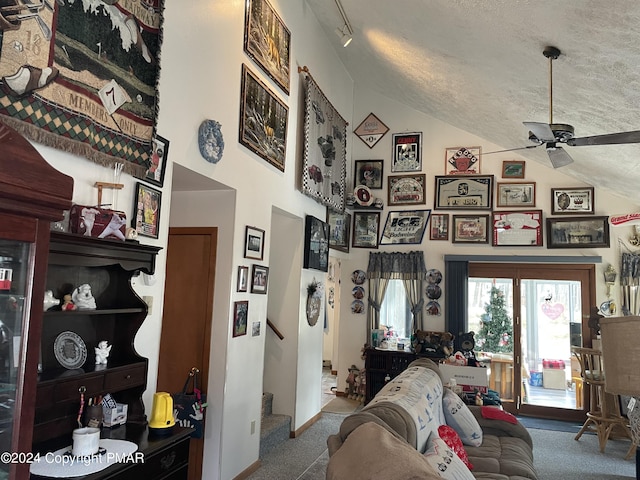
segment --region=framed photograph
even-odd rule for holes
[[[422,140],[422,132],[415,132],[413,133],[403,133],[393,134],[392,139],[392,157],[391,172],[413,172],[422,170],[422,158],[421,154]]]
[[[134,208],[135,215],[132,221],[132,226],[139,235],[155,238],[159,238],[159,227],[161,200],[162,192],[137,181]]]
[[[383,160],[355,160],[354,177],[354,188],[359,185],[364,185],[371,189],[383,189]]]
[[[327,222],[329,226],[329,248],[348,253],[349,251],[350,234],[351,226],[351,214],[346,212],[342,213],[336,212],[331,209],[327,209]]]
[[[305,234],[304,251],[303,268],[319,270],[324,272],[328,272],[329,230],[329,224],[311,215],[307,215],[305,219]]]
[[[252,267],[251,288],[251,293],[263,294],[267,294],[267,289],[269,269],[268,267],[254,264]]]
[[[244,41],[244,50],[278,85],[285,93],[289,95],[290,75],[290,50],[291,34],[280,17],[267,0],[250,0],[246,2]]]
[[[492,210],[493,188],[494,179],[493,175],[455,176],[450,175],[446,176],[435,176],[436,183],[434,209],[439,210]]]
[[[384,228],[380,240],[380,245],[403,244],[421,244],[429,218],[430,210],[410,210],[406,211],[392,211],[388,213]]]
[[[234,301],[233,318],[233,337],[241,336],[246,335],[247,331],[248,311],[248,301]]]
[[[245,233],[245,237],[244,258],[247,258],[259,260],[263,260],[265,237],[265,231],[256,227],[246,226]]]
[[[525,176],[525,161],[503,161],[502,166],[502,178],[509,179],[523,179]]]
[[[497,207],[535,207],[536,195],[535,187],[537,183],[533,182],[522,182],[504,183],[498,182],[497,186],[496,203]]]
[[[476,175],[481,173],[480,169],[481,147],[453,147],[451,148],[446,148],[445,157],[445,175]]]
[[[565,214],[594,214],[594,187],[583,187],[581,188],[551,188],[551,211],[552,215]]]
[[[259,322],[253,322],[252,325],[252,335],[253,337],[258,336],[260,335],[261,327],[261,323]]]
[[[249,270],[248,266],[239,266],[237,276],[237,292],[247,292],[248,288],[248,280]]]
[[[288,118],[288,107],[270,91],[268,87],[243,63],[242,68],[242,77],[240,115],[239,142],[272,165],[284,172],[285,166],[286,138]]]
[[[515,211],[493,212],[492,217],[492,225],[493,231],[492,246],[543,246],[542,226],[543,222],[543,215],[541,210],[533,210],[531,211]]]
[[[597,216],[593,217],[579,217],[547,218],[547,248],[606,248],[610,247],[609,225],[608,216]]]
[[[415,174],[413,175],[397,175],[388,177],[388,206],[409,205],[417,205],[426,203],[426,174]]]
[[[488,244],[490,232],[489,225],[489,215],[453,215],[453,236],[452,243],[483,244]]]
[[[353,132],[370,148],[373,148],[378,142],[390,129],[376,116],[371,112]]]
[[[378,241],[380,218],[380,212],[362,212],[356,211],[354,213],[352,243],[352,247],[357,248],[378,248]]]
[[[169,150],[169,141],[161,136],[157,135],[152,139],[152,151],[150,157],[150,165],[143,180],[155,185],[162,187],[163,185]]]
[[[449,240],[449,214],[431,214],[430,221],[430,240]]]

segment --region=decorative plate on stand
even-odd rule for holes
[[[54,342],[54,354],[60,365],[68,369],[76,369],[83,366],[87,358],[87,349],[85,344],[81,337],[73,332],[69,331],[65,331],[58,335]]]

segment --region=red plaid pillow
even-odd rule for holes
[[[440,437],[452,451],[454,451],[467,467],[470,470],[474,469],[468,458],[467,453],[457,432],[451,427],[447,425],[442,425],[438,427],[438,433]]]

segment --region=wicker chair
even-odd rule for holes
[[[572,347],[572,354],[576,356],[581,368],[581,374],[584,385],[589,390],[589,410],[587,414],[587,419],[574,439],[578,441],[585,431],[590,431],[597,434],[599,443],[600,451],[604,453],[606,444],[613,430],[618,429],[622,435],[631,439],[633,438],[631,432],[628,419],[621,415],[619,396],[605,393],[605,373],[601,350],[577,347]],[[636,444],[632,439],[632,444],[625,458],[629,459],[635,452]]]

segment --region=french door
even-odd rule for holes
[[[542,417],[580,420],[584,418],[584,400],[579,367],[572,358],[571,346],[591,346],[591,332],[587,325],[591,305],[595,305],[594,265],[534,264],[507,264],[469,263],[468,329],[476,333],[476,354],[489,368],[490,388],[497,391],[500,395],[504,408],[512,413]]]

